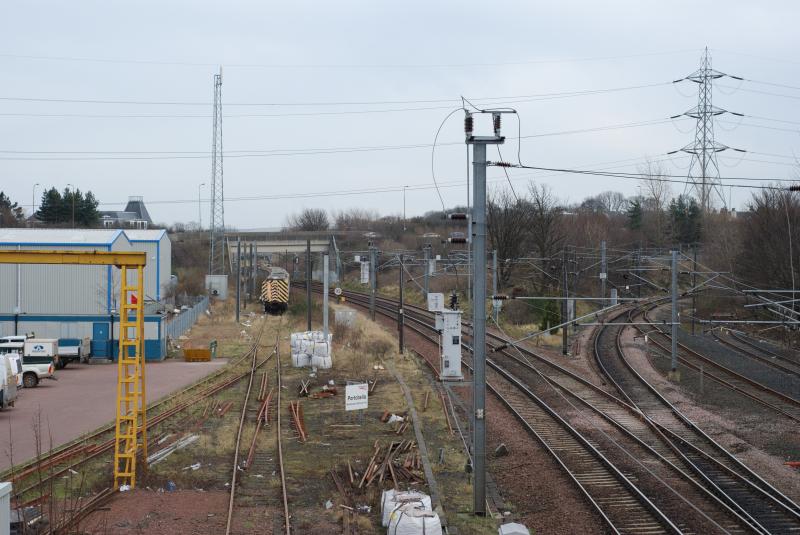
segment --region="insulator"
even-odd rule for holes
[[[465,213],[452,213],[448,215],[448,219],[455,220],[466,220],[467,218],[467,214]]]
[[[495,135],[499,136],[500,135],[501,127],[501,114],[497,113],[493,114],[493,119],[494,129]]]
[[[473,118],[471,114],[468,114],[465,118],[464,124],[465,132],[466,136],[471,136],[473,132],[473,128],[474,122]]]
[[[507,300],[511,298],[508,295],[504,294],[496,294],[498,295],[493,295],[492,298],[494,300]]]
[[[466,238],[448,238],[448,243],[455,244],[462,244],[467,243],[467,242]]]

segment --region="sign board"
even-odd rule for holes
[[[361,262],[360,280],[361,284],[369,284],[370,272],[370,266],[369,262]]]
[[[342,290],[340,287],[336,287],[334,290],[334,294],[337,296],[341,296],[342,294]]]
[[[607,273],[600,272],[599,277],[601,280],[606,279],[607,279]]]
[[[427,293],[427,307],[429,311],[435,312],[439,312],[443,311],[445,307],[444,300],[444,293]]]
[[[368,409],[368,400],[369,388],[367,383],[358,383],[356,384],[347,384],[345,390],[345,410],[347,411]]]
[[[354,255],[354,262],[361,262],[361,256],[359,255]]]

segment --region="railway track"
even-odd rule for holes
[[[694,527],[703,533],[712,532],[731,533],[744,532],[781,533],[800,528],[796,512],[797,506],[755,475],[714,442],[710,448],[717,456],[739,468],[740,472],[731,469],[709,454],[668,437],[669,430],[642,414],[641,409],[629,399],[621,399],[553,362],[523,347],[515,347],[519,357],[502,348],[506,342],[504,338],[490,332],[486,335],[497,343],[488,345],[501,351],[493,353],[504,358],[502,367],[491,361],[487,362],[493,374],[489,387],[556,458],[579,486],[580,479],[557,454],[558,443],[564,439],[553,431],[552,422],[544,423],[539,411],[532,412],[530,400],[534,399],[540,407],[557,413],[551,406],[567,412],[581,405],[603,419],[616,430],[605,437],[621,451],[644,458],[650,456],[662,465],[658,472],[625,465],[626,474],[632,474],[638,484],[647,487],[662,509],[677,518],[692,519],[691,528],[684,520],[673,528],[685,532]],[[406,305],[406,319],[430,329],[430,314],[425,310]],[[376,311],[392,319],[395,318],[396,302],[383,298],[376,298]],[[548,395],[548,386],[559,389],[559,396],[572,398],[574,403],[559,404],[551,389],[546,403],[536,395]],[[590,489],[580,488],[602,515],[607,504],[597,500]],[[351,293],[347,297],[360,306],[368,307],[368,297]],[[613,349],[621,352],[618,332],[613,339]],[[618,526],[620,522],[604,516],[609,525]],[[601,351],[598,335],[594,351],[599,355]],[[595,436],[589,442],[593,447],[601,445]],[[614,455],[614,447],[605,449],[605,453]],[[671,494],[671,499],[664,499],[664,493]],[[498,381],[497,374],[507,382]],[[556,428],[565,430],[564,423]]]
[[[71,484],[73,480],[81,479],[80,473],[88,468],[90,463],[101,459],[113,451],[113,437],[114,425],[110,424],[84,436],[79,439],[52,450],[27,463],[15,466],[0,477],[14,483],[14,502],[19,506],[35,503],[41,503],[54,493],[68,495],[76,490]],[[254,344],[239,356],[231,360],[228,365],[199,381],[148,406],[148,434],[178,422],[186,422],[191,416],[192,410],[211,403],[208,399],[236,384],[248,375],[249,371],[239,372],[239,365],[249,358],[255,350]],[[56,506],[54,512],[58,514],[51,522],[50,533],[69,533],[94,511],[109,501],[118,491],[110,486],[88,497],[65,498],[66,510],[62,514]],[[159,435],[151,436],[151,447],[157,443]],[[79,488],[80,494],[86,493],[86,489]]]
[[[741,344],[769,357],[790,365],[794,367],[800,367],[800,359],[796,352],[790,354],[793,356],[786,356],[791,353],[782,354],[767,348],[765,343],[757,341],[754,341],[748,337],[736,332],[730,332],[731,337],[741,343]]]
[[[682,533],[681,528],[670,519],[639,487],[630,473],[624,473],[598,446],[596,441],[585,436],[532,391],[526,383],[494,362],[490,361],[487,382],[488,390],[513,413],[530,435],[542,445],[565,471],[613,533]],[[430,333],[435,333],[429,314],[421,309],[410,307],[406,326],[435,346],[437,342]],[[396,316],[396,302],[380,297],[376,303],[376,312],[393,320]],[[359,306],[368,308],[368,298],[350,292],[347,299]],[[470,369],[469,364],[465,362],[465,368]]]
[[[800,378],[800,363],[784,357],[776,353],[758,347],[731,333],[729,336],[715,334],[714,338],[721,344],[746,357],[765,365],[780,371],[788,375]]]
[[[269,482],[275,466],[277,456],[277,470],[280,474],[282,501],[282,509],[284,516],[283,525],[286,535],[290,535],[290,521],[283,463],[281,437],[281,379],[280,342],[282,331],[282,319],[280,319],[271,353],[260,364],[263,365],[274,357],[276,376],[276,385],[274,389],[269,389],[268,374],[262,375],[258,394],[253,395],[257,375],[256,371],[260,368],[257,350],[253,354],[237,430],[229,485],[230,493],[227,514],[225,535],[230,535],[242,532],[242,526],[251,522],[256,524],[257,529],[261,529],[267,518],[266,513],[273,500],[274,493]],[[259,432],[264,424],[269,422],[269,406],[274,391],[276,399],[275,418],[276,446],[274,451],[265,451],[263,447],[263,436],[259,441]],[[241,441],[247,429],[252,429],[252,440],[249,447]],[[241,517],[237,524],[237,516]]]
[[[678,359],[681,364],[699,373],[702,369],[703,375],[718,384],[740,394],[782,416],[800,424],[800,400],[773,389],[759,382],[729,368],[679,342],[678,347]],[[629,318],[632,322],[636,316],[640,315],[652,327],[647,333],[652,344],[668,355],[670,354],[670,336],[661,330],[661,326],[649,317],[649,309],[642,310],[630,309]],[[644,334],[645,330],[637,325],[637,329]]]
[[[596,362],[622,396],[632,405],[638,408],[646,419],[653,423],[669,442],[671,448],[692,466],[694,472],[704,479],[711,488],[732,507],[736,509],[761,533],[788,533],[800,530],[800,507],[774,487],[762,479],[706,434],[675,407],[636,371],[625,356],[620,339],[623,327],[605,326],[600,329],[597,340],[606,349],[595,352]],[[616,317],[625,317],[625,312]]]

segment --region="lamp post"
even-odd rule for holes
[[[35,183],[33,186],[32,191],[32,208],[31,215],[32,219],[35,213],[35,193],[36,187],[40,185],[39,183]]]
[[[405,185],[403,187],[403,229],[404,233],[407,230],[406,225],[406,191],[408,187],[409,186]]]
[[[72,200],[72,228],[75,228],[75,186],[72,184],[67,184],[67,186],[71,186],[70,192]]]
[[[201,196],[201,188],[206,185],[204,184],[206,183],[202,183],[198,185],[198,218],[199,230],[202,231],[202,219]]]

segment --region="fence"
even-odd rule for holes
[[[165,338],[169,340],[174,340],[180,336],[194,325],[201,314],[204,314],[208,308],[209,302],[208,296],[204,296],[197,301],[194,305],[182,310],[179,314],[171,316],[164,324],[164,328]]]

